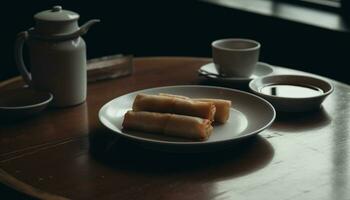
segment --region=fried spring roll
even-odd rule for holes
[[[215,104],[216,110],[214,118],[214,121],[221,123],[226,123],[226,122],[229,118],[230,115],[231,101],[227,100],[219,99],[201,98],[196,98],[192,99],[192,100],[204,102],[210,102]],[[174,98],[185,99],[190,99],[189,97],[178,95],[169,94],[163,93],[158,94],[161,96],[176,97]]]
[[[165,93],[159,93],[160,96],[165,96],[178,98],[183,99],[192,99],[186,96],[181,95],[177,95]]]
[[[231,101],[227,100],[219,99],[201,98],[197,98],[199,99],[192,99],[195,100],[203,102],[213,102],[216,108],[216,112],[214,117],[214,121],[221,123],[226,123],[230,116]]]
[[[138,94],[135,99],[133,105],[133,111],[144,111],[164,113],[171,113],[175,114],[186,115],[212,120],[213,122],[215,114],[216,108],[213,102],[206,102],[194,101],[190,99],[184,99],[173,97],[168,96],[152,95],[142,94]]]
[[[152,133],[157,133],[167,135],[199,140],[206,140],[210,135],[213,129],[211,125],[211,121],[207,119],[203,119],[201,118],[174,114],[149,112],[141,111],[139,112],[129,111],[124,115],[124,120],[122,126],[126,129],[135,130]]]

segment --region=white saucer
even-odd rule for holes
[[[31,116],[40,112],[46,108],[53,98],[53,96],[51,93],[39,91],[29,88],[19,88],[3,91],[0,94],[0,118],[1,122],[5,120],[7,121],[21,119]]]
[[[253,73],[250,77],[224,77],[220,76],[216,68],[214,63],[209,63],[205,65],[204,65],[198,70],[199,74],[200,75],[206,78],[217,81],[226,83],[229,82],[240,82],[244,83],[245,82],[247,83],[252,80],[256,78],[272,74],[274,72],[274,68],[270,65],[266,63],[260,62],[258,62],[256,67]]]

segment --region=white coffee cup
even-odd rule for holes
[[[251,76],[259,59],[260,46],[261,46],[259,42],[253,40],[247,39],[233,38],[235,39],[222,39],[212,42],[212,53],[213,61],[217,70],[220,75],[230,77],[247,77]]]

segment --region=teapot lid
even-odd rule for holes
[[[79,14],[76,13],[68,10],[63,10],[62,7],[57,5],[58,6],[52,6],[54,7],[50,10],[46,10],[38,13],[34,15],[34,19],[36,20],[43,21],[53,21],[60,22],[71,21],[79,19]]]

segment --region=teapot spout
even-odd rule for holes
[[[87,22],[79,28],[78,34],[76,35],[82,35],[86,33],[87,33],[87,32],[90,28],[91,26],[101,21],[98,19],[94,19],[92,20],[91,20]]]

